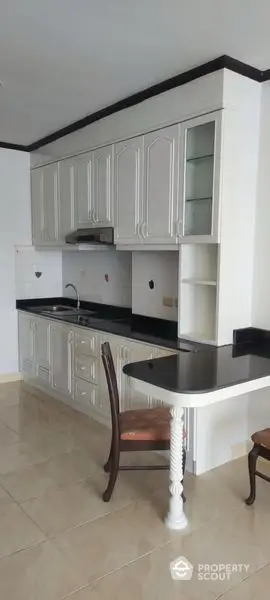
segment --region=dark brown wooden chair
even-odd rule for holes
[[[111,498],[119,470],[155,470],[168,469],[168,465],[124,466],[120,466],[120,453],[125,451],[162,450],[169,450],[170,446],[170,409],[166,407],[160,407],[151,409],[139,409],[120,412],[119,403],[119,396],[114,364],[109,343],[105,342],[101,347],[102,357],[109,393],[111,411],[112,429],[111,445],[108,460],[104,466],[104,470],[110,473],[109,483],[103,495],[103,501],[108,502]],[[185,469],[186,454],[184,450],[183,459],[183,473]],[[182,499],[185,501],[184,494]]]
[[[253,447],[249,453],[248,458],[248,462],[250,485],[250,495],[245,501],[247,505],[251,505],[254,503],[256,496],[256,476],[261,478],[270,483],[270,478],[266,475],[256,470],[257,460],[259,456],[269,461],[270,459],[270,427],[265,429],[254,433],[251,438],[254,443]]]

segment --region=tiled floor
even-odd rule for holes
[[[185,535],[168,531],[162,522],[168,502],[168,472],[121,472],[112,501],[105,505],[100,496],[106,485],[107,477],[102,468],[109,446],[109,431],[98,424],[51,399],[22,389],[20,384],[0,385],[0,598],[7,600],[57,600],[67,598],[71,600],[152,600],[176,599],[187,600],[213,600],[219,598],[226,600],[252,600],[258,597],[268,598],[270,583],[270,486],[259,480],[257,501],[253,508],[247,508],[242,501],[248,492],[246,459],[241,459],[198,478],[186,474],[185,485],[187,499],[186,510],[190,523],[190,529]],[[244,564],[250,567],[233,573],[229,579],[198,579],[199,564]],[[191,581],[172,581],[169,568],[170,561],[184,555],[195,567]],[[152,454],[147,460],[161,460]]]

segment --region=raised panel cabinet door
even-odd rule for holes
[[[35,365],[36,375],[39,380],[44,383],[50,384],[51,365],[50,364],[50,324],[49,320],[45,319],[41,319],[37,318],[39,319],[35,319]]]
[[[20,372],[28,376],[34,376],[34,356],[35,350],[34,327],[34,320],[32,316],[24,313],[19,313],[18,322],[19,353],[19,364]]]
[[[74,190],[74,158],[64,160],[59,162],[59,208],[58,210],[59,240],[64,243],[65,241],[65,236],[76,228],[75,219]]]
[[[177,244],[178,201],[178,174],[179,152],[179,126],[175,125],[158,131],[153,132],[145,136],[144,169],[144,222],[142,226],[142,234],[144,239],[144,243],[154,243],[159,244],[166,243]]]
[[[43,214],[43,233],[42,235],[44,244],[54,244],[58,242],[58,166],[58,162],[42,167],[43,171],[43,188],[42,192]]]
[[[93,191],[94,163],[94,156],[93,152],[88,152],[73,158],[74,163],[74,194],[75,216],[75,220],[78,227],[86,227],[94,225],[94,206]]]
[[[113,226],[114,222],[113,195],[113,146],[109,146],[107,147],[101,148],[94,151],[94,221],[96,226]]]
[[[43,206],[43,170],[41,167],[31,171],[31,206],[32,228],[32,241],[34,246],[41,245],[43,240],[43,225],[44,221]]]
[[[72,396],[72,333],[67,326],[59,324],[53,324],[51,327],[51,353],[52,375],[52,384],[54,389],[67,398]]]
[[[121,142],[115,145],[114,173],[115,189],[114,195],[115,209],[115,240],[117,244],[124,244],[141,243],[140,228],[143,220],[142,207],[143,158],[143,136]]]

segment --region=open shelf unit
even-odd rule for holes
[[[218,279],[218,246],[213,244],[188,244],[182,246],[180,255],[179,268],[179,316],[178,320],[179,326],[179,336],[184,338],[206,343],[215,344],[217,337],[217,301],[218,287],[217,283]]]

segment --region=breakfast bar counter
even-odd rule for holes
[[[182,463],[183,449],[183,415],[185,407],[203,407],[270,386],[270,344],[268,332],[251,328],[247,330],[239,331],[235,333],[235,344],[216,348],[207,346],[190,352],[181,352],[167,357],[127,364],[123,369],[124,373],[133,379],[135,388],[140,392],[151,395],[171,406],[170,488],[170,503],[169,512],[166,518],[166,524],[170,529],[183,530],[188,524],[183,508],[182,491],[183,467]]]

